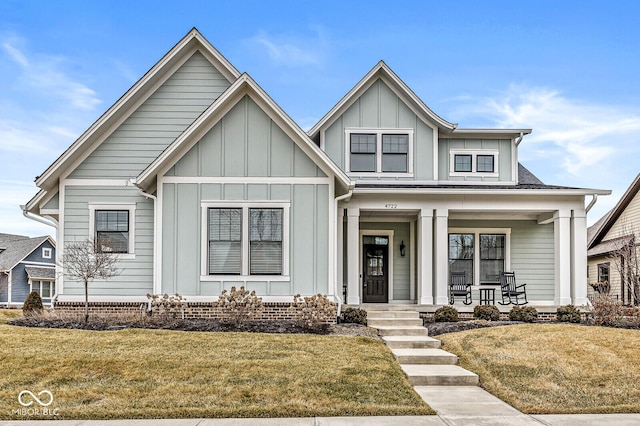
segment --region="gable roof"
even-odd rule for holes
[[[55,188],[60,177],[72,164],[94,149],[145,100],[181,65],[197,51],[203,54],[231,84],[241,75],[232,64],[205,39],[197,29],[193,28],[139,80],[95,122],[59,157],[36,179],[36,185],[44,190],[49,191]],[[33,207],[33,199],[28,203],[28,207]]]
[[[382,59],[314,126],[308,132],[312,139],[315,139],[323,128],[327,127],[348,108],[376,81],[380,78],[415,111],[433,123],[439,128],[446,131],[452,131],[458,126],[445,120],[434,112],[401,80],[388,66]]]
[[[623,213],[640,190],[640,174],[638,174],[614,208],[606,214],[588,229],[588,250],[601,242],[606,235]]]
[[[274,120],[291,139],[329,176],[334,175],[346,188],[351,184],[351,180],[309,137],[268,95],[247,73],[243,73],[235,82],[212,103],[196,120],[145,169],[139,174],[136,180],[136,185],[142,189],[147,191],[154,187],[156,183],[157,174],[172,166],[181,158],[245,95],[250,96],[270,118]]]
[[[0,271],[8,271],[12,269],[20,262],[35,250],[48,239],[55,248],[55,244],[49,236],[43,236],[31,238],[26,236],[7,234],[0,234],[0,247],[5,249],[0,252]]]

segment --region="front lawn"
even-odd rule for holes
[[[528,324],[471,330],[437,336],[444,344],[443,349],[458,354],[461,366],[479,374],[483,388],[527,414],[594,413],[640,413],[640,331],[611,328],[556,324]]]
[[[4,370],[0,378],[0,419],[51,418],[51,416],[25,416],[17,396],[24,389],[36,394],[46,389],[52,393],[55,402],[46,408],[50,414],[55,408],[56,418],[77,419],[144,418],[261,417],[352,416],[377,415],[425,415],[434,413],[414,391],[390,352],[381,341],[360,337],[328,336],[296,334],[218,333],[133,329],[114,331],[92,331],[26,328],[0,324],[0,363]],[[31,400],[27,394],[23,402]]]

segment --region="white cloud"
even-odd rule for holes
[[[327,46],[322,30],[319,28],[314,28],[314,34],[310,37],[306,37],[298,35],[272,35],[262,31],[258,32],[255,36],[248,40],[249,44],[253,45],[267,54],[271,60],[275,63],[293,67],[312,65],[319,65],[323,62]]]
[[[49,235],[56,237],[54,228],[29,219],[23,216],[20,206],[26,204],[32,196],[36,194],[37,189],[33,183],[13,180],[0,180],[0,207],[0,215],[2,222],[0,232],[22,235],[34,236]]]
[[[21,77],[28,90],[36,90],[40,96],[51,95],[64,101],[79,109],[86,110],[94,110],[101,102],[97,96],[96,92],[83,84],[73,80],[64,70],[64,59],[41,55],[30,58],[16,46],[17,42],[13,40],[8,40],[2,43],[2,47],[8,55],[21,69]]]

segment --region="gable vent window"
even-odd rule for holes
[[[405,176],[413,174],[413,129],[346,129],[346,137],[348,142],[346,152],[346,169],[349,173],[365,175],[372,174],[391,176]]]

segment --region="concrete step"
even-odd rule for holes
[[[391,349],[397,361],[401,364],[418,364],[441,365],[452,365],[456,364],[458,360],[457,356],[441,349],[427,348],[411,348],[407,349]]]
[[[419,318],[411,318],[413,319],[405,318],[387,318],[373,319],[369,318],[367,321],[369,327],[388,326],[423,326],[423,321]]]
[[[397,348],[441,348],[441,341],[428,336],[385,336],[381,337],[388,347],[392,349]]]
[[[422,326],[378,326],[377,328],[380,336],[428,336],[428,329]]]
[[[431,365],[409,364],[401,364],[401,367],[407,376],[410,383],[414,386],[477,386],[479,383],[478,375],[455,365]]]
[[[373,311],[369,310],[367,313],[367,319],[378,319],[399,318],[410,319],[420,318],[418,312],[414,311]]]

